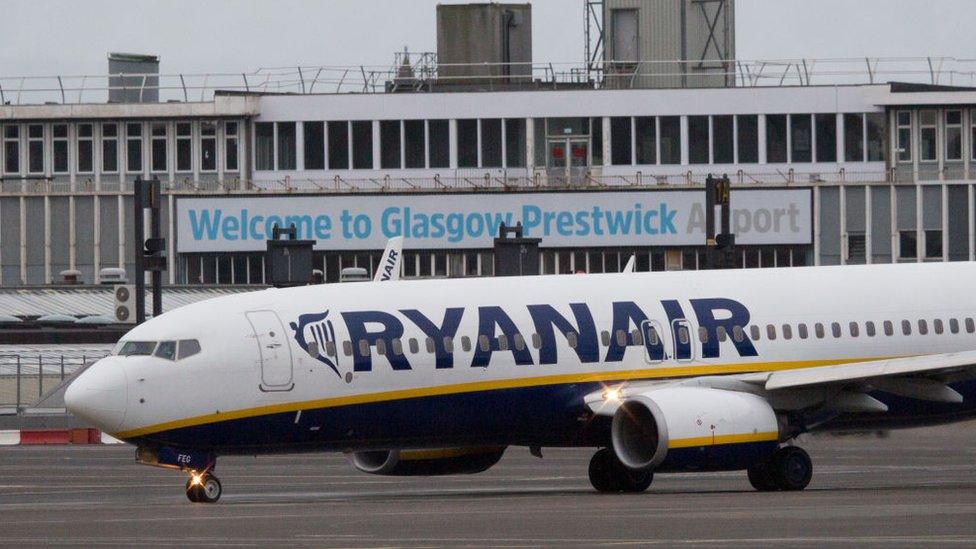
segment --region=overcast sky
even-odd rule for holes
[[[435,0],[164,0],[0,0],[0,76],[105,74],[107,52],[116,51],[160,54],[162,73],[239,72],[265,67],[304,65],[391,64],[394,52],[407,46],[414,51],[435,51]],[[976,0],[736,0],[737,47],[739,59],[799,57],[946,56],[976,59]],[[581,62],[584,56],[583,38],[584,18],[583,0],[533,0],[533,54],[535,61]]]

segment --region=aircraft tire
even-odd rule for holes
[[[215,503],[219,500],[222,493],[222,486],[219,480],[214,475],[207,473],[204,477],[202,484],[199,486],[200,492],[200,497],[199,501],[203,503]]]
[[[653,481],[653,471],[634,471],[627,468],[620,462],[609,448],[602,448],[595,453],[591,459],[588,471],[591,484],[600,493],[639,493],[645,491]]]
[[[784,491],[800,491],[806,488],[811,480],[813,468],[811,459],[806,451],[796,446],[784,446],[775,453],[769,465],[769,469],[777,488]]]
[[[748,478],[751,484],[756,490],[761,492],[776,491],[778,487],[774,478],[770,470],[770,463],[765,461],[752,466],[748,470]]]
[[[187,480],[185,489],[185,493],[189,501],[196,503],[200,501],[200,494],[201,490],[199,485],[193,485],[192,478]]]

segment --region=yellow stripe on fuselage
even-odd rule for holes
[[[890,357],[860,358],[752,363],[738,363],[719,365],[702,365],[618,371],[580,373],[481,381],[439,386],[367,393],[322,399],[277,404],[215,413],[175,420],[112,434],[116,438],[132,438],[175,429],[279,413],[295,412],[302,410],[327,408],[417,398],[506,389],[524,388],[575,383],[612,382],[634,380],[650,380],[710,375],[766,372],[836,365],[873,360],[882,360]]]
[[[738,444],[755,442],[778,441],[779,432],[760,432],[758,433],[735,434],[721,435],[713,435],[669,440],[667,448],[672,449],[715,445],[730,444]]]

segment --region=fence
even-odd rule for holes
[[[12,408],[18,411],[36,404],[49,392],[54,389],[65,379],[84,366],[109,354],[108,351],[90,351],[79,354],[51,354],[47,353],[25,354],[0,354],[0,408]]]

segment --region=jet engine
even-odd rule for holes
[[[696,387],[672,387],[650,390],[625,398],[614,413],[611,428],[611,439],[615,454],[626,467],[636,470],[651,469],[660,471],[713,470],[735,470],[744,469],[768,457],[777,447],[779,440],[779,424],[775,413],[767,401],[759,396],[747,393]]]
[[[494,465],[501,459],[506,447],[458,447],[435,449],[361,451],[351,454],[351,462],[359,470],[371,474],[395,476],[425,476],[481,473]]]

